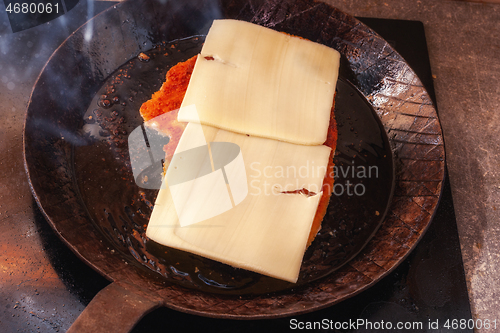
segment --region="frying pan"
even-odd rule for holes
[[[124,2],[98,15],[68,38],[54,53],[40,75],[32,93],[26,117],[24,140],[25,165],[35,199],[50,224],[63,240],[82,260],[113,282],[98,294],[72,326],[70,332],[129,331],[140,318],[157,307],[166,306],[183,312],[220,318],[247,319],[269,318],[294,315],[324,308],[354,295],[374,284],[400,264],[416,245],[431,222],[439,200],[444,176],[444,148],[441,129],[435,109],[421,82],[397,52],[375,33],[355,19],[325,4],[308,1],[220,1],[159,2],[152,0]],[[235,297],[230,295],[209,293],[169,282],[151,270],[145,270],[114,249],[107,236],[92,221],[93,207],[83,204],[81,188],[76,179],[75,152],[86,146],[88,138],[79,134],[89,105],[107,78],[127,61],[165,41],[174,41],[205,34],[214,18],[234,18],[249,21],[310,39],[337,49],[348,62],[350,81],[374,108],[389,139],[395,163],[394,195],[380,228],[363,250],[352,260],[327,276],[287,291]],[[95,32],[91,40],[85,38],[89,30]],[[94,168],[96,177],[101,177],[99,168]]]

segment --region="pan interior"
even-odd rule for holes
[[[192,254],[163,246],[147,239],[145,232],[158,190],[141,189],[134,183],[127,145],[128,134],[143,123],[138,109],[161,85],[169,68],[181,61],[185,61],[199,52],[204,39],[201,35],[172,42],[159,44],[146,53],[150,59],[145,61],[136,56],[111,74],[93,98],[81,121],[78,134],[83,137],[85,144],[75,146],[73,151],[74,175],[80,198],[93,224],[105,237],[113,249],[121,254],[129,263],[149,272],[154,271],[163,279],[190,288],[215,293],[244,295],[270,293],[298,287],[323,277],[338,269],[361,251],[383,221],[391,199],[394,185],[394,169],[391,148],[383,126],[370,105],[359,91],[341,74],[337,89],[335,112],[339,135],[334,160],[335,166],[335,187],[320,231],[312,245],[306,251],[297,284],[293,284],[230,266]]]

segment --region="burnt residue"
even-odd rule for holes
[[[303,195],[307,197],[309,197],[317,195],[317,193],[307,190],[309,189],[304,188],[295,190],[287,191],[283,191],[279,193],[286,194],[298,194]]]

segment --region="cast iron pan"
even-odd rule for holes
[[[258,319],[294,315],[326,307],[356,294],[374,284],[399,264],[415,246],[430,223],[439,200],[444,173],[444,148],[437,114],[422,84],[405,62],[385,41],[357,20],[325,4],[307,1],[230,1],[161,3],[152,1],[126,2],[105,11],[86,24],[93,26],[94,36],[88,42],[84,37],[85,25],[70,36],[52,56],[35,84],[26,118],[24,142],[25,164],[34,196],[50,224],[67,244],[79,257],[113,282],[96,296],[69,331],[128,331],[146,313],[159,306],[166,306],[189,313],[222,318]],[[163,247],[146,239],[144,230],[157,192],[138,188],[132,179],[127,146],[127,135],[141,123],[137,108],[160,86],[169,67],[197,53],[214,18],[234,18],[249,21],[313,40],[337,49],[343,56],[341,79],[338,85],[336,115],[339,127],[339,140],[335,162],[342,174],[336,179],[338,195],[333,195],[321,232],[306,253],[298,284],[293,285]],[[365,177],[347,171],[358,166],[376,166],[377,176]],[[358,194],[365,188],[363,195],[347,195],[348,183],[358,186]],[[142,51],[150,56],[149,62],[142,62],[136,57]]]

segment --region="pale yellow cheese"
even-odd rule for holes
[[[252,135],[305,145],[317,145],[325,143],[338,74],[340,54],[336,51],[323,45],[274,31],[270,29],[246,22],[233,20],[216,20],[211,27],[200,55],[197,59],[182,105],[184,107],[195,104],[201,123],[239,133]],[[189,110],[181,108],[178,121],[195,122],[196,118]]]
[[[230,142],[238,145],[241,149],[248,188],[248,194],[239,204],[224,212],[198,223],[184,227],[180,226],[171,191],[167,186],[160,190],[146,233],[149,238],[164,245],[193,253],[234,266],[292,282],[297,280],[310,229],[322,194],[321,189],[331,148],[324,146],[305,146],[256,137],[243,135],[203,125],[206,142]],[[199,134],[198,124],[189,123],[183,134],[176,153],[192,147],[190,137],[195,137]],[[282,192],[306,189],[316,194],[309,196],[298,193],[288,194]],[[176,167],[174,158],[168,169]],[[227,175],[230,180],[232,171],[228,171]],[[192,200],[198,200],[193,192]]]
[[[331,148],[321,145],[326,139],[337,78],[340,58],[339,53],[325,46],[245,22],[230,20],[215,20],[196,64],[177,120],[188,122],[168,169],[147,229],[147,236],[156,242],[228,264],[291,282],[297,281],[310,230],[322,194],[321,190]],[[218,143],[232,144],[238,150],[221,166],[216,159],[215,148]]]

